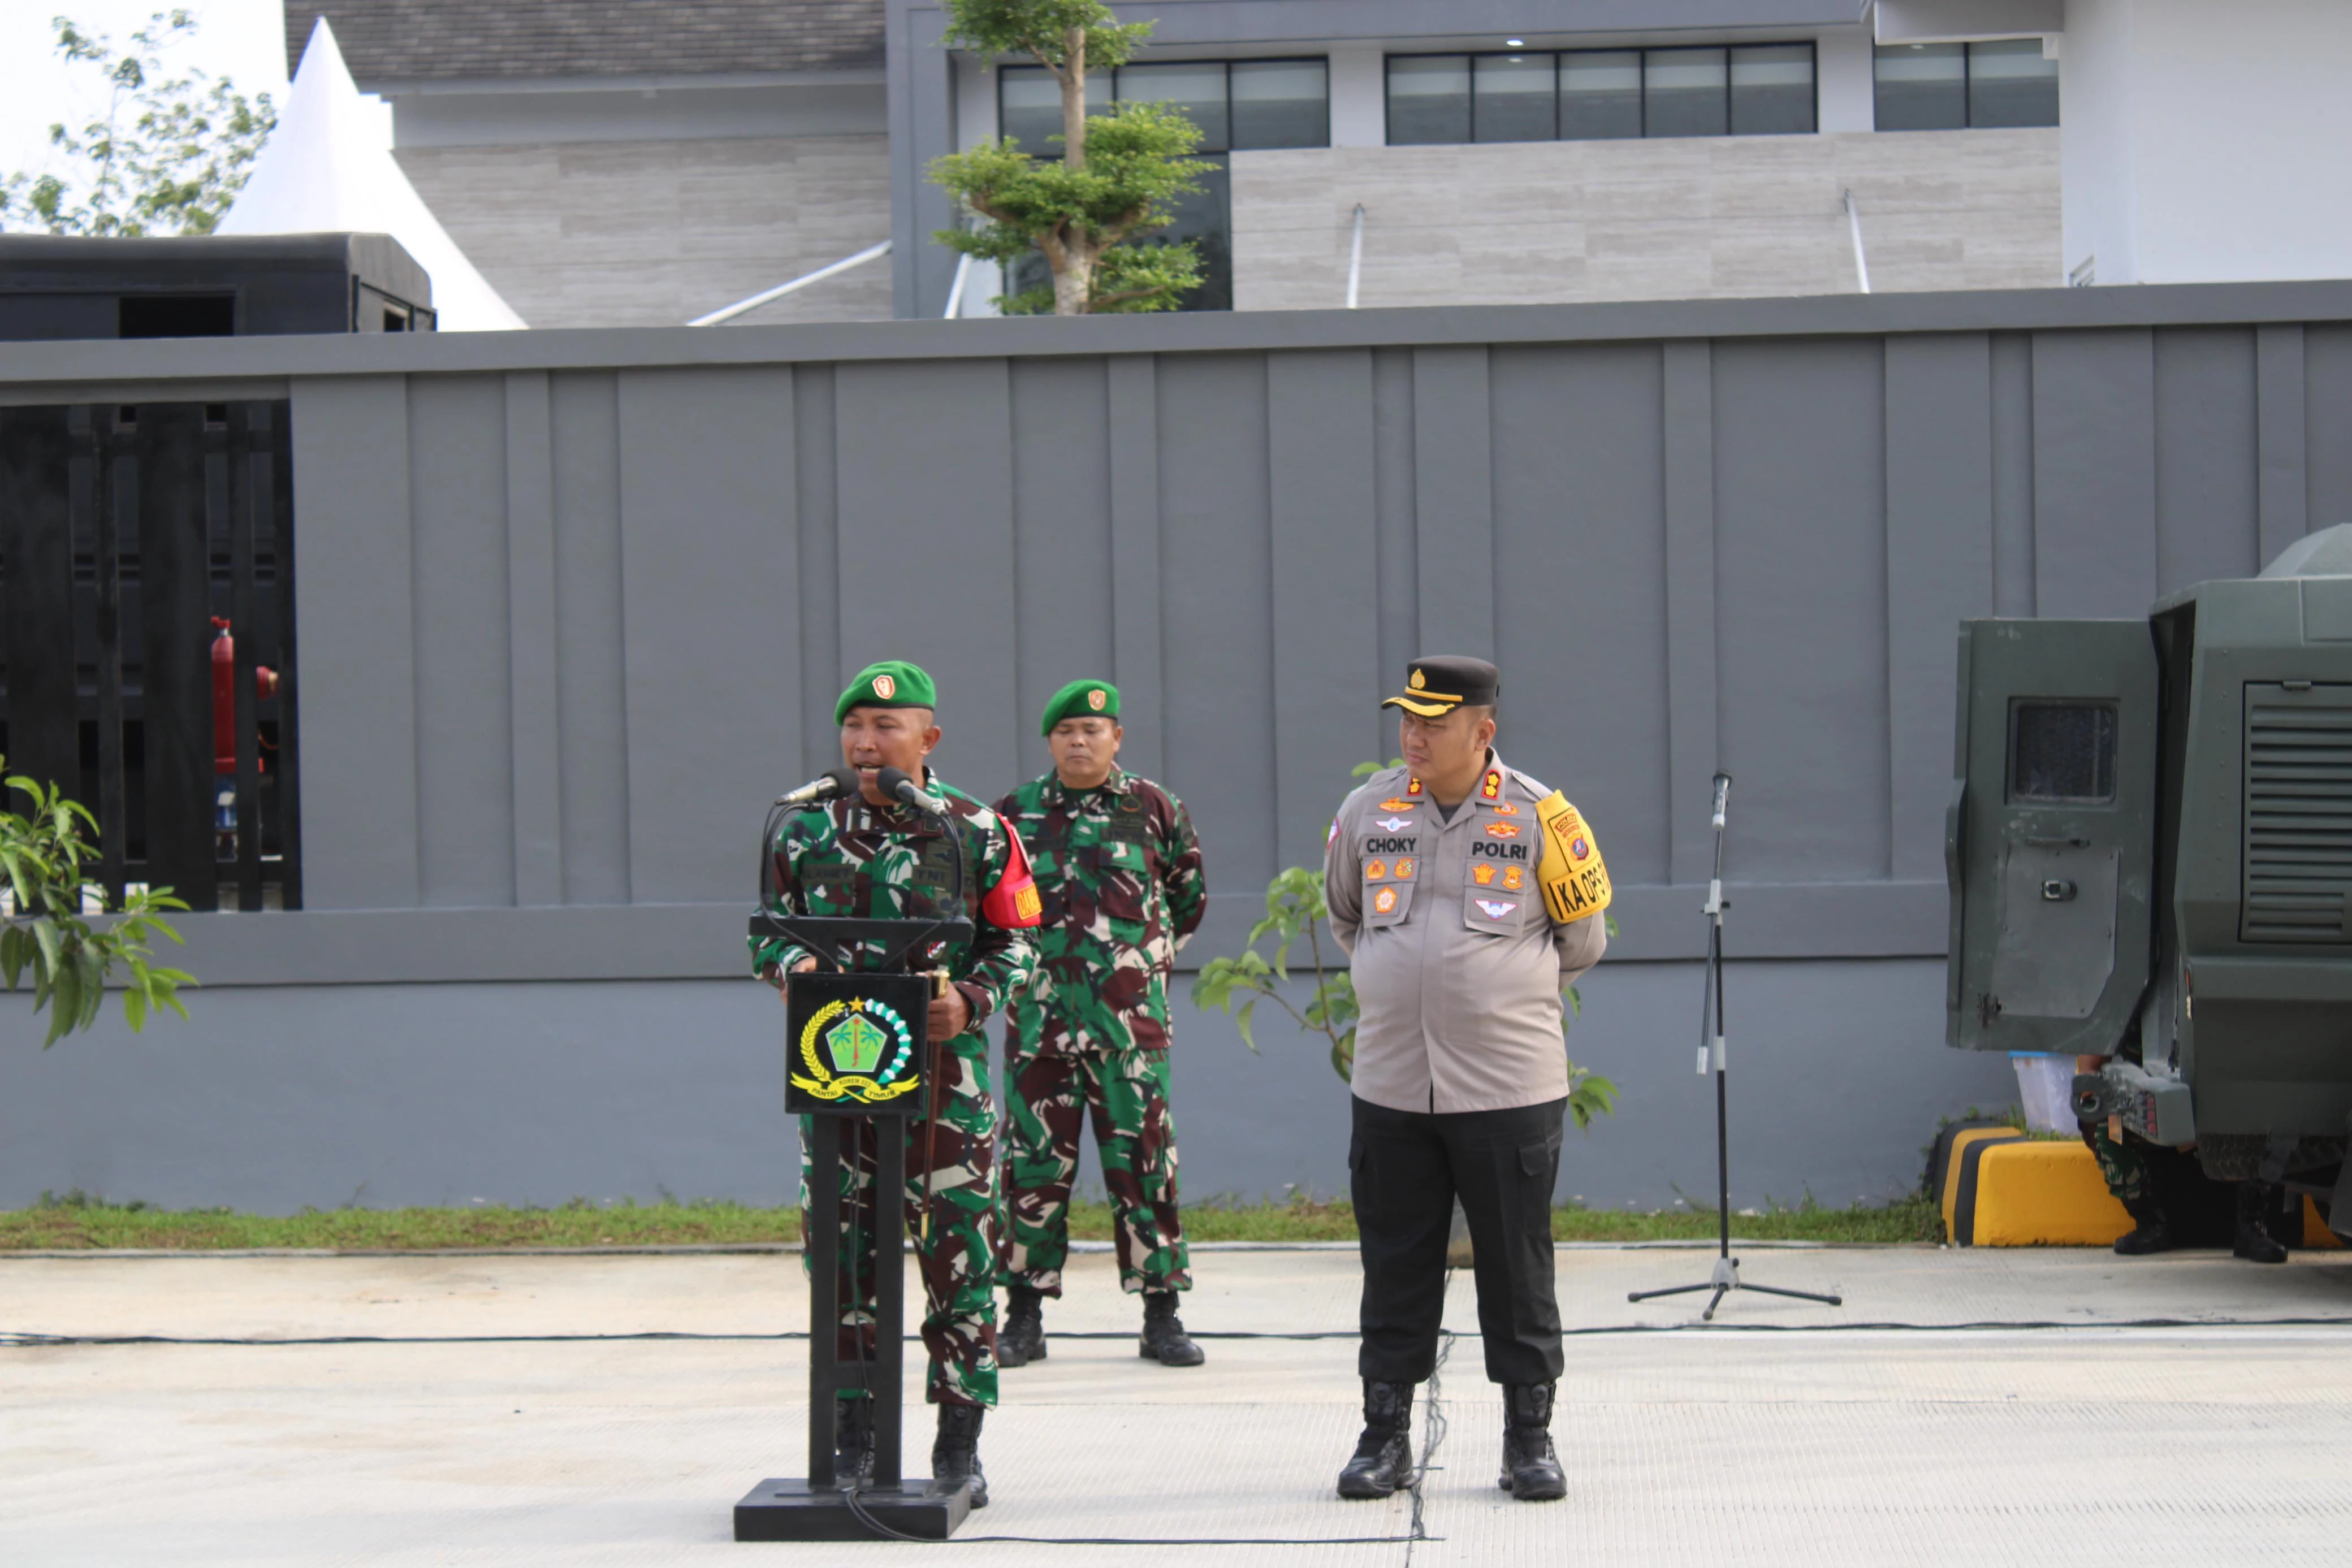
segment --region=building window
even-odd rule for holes
[[[1816,129],[1815,58],[1811,43],[1780,45],[1391,57],[1387,62],[1388,142],[1392,145],[1696,136],[1811,133]]]
[[[1972,128],[2055,127],[2059,122],[2059,66],[2045,57],[2039,37],[1967,43],[1881,46],[1875,51],[1875,126],[1880,131],[1948,130]]]
[[[1133,63],[1090,76],[1086,88],[1089,113],[1102,113],[1117,102],[1153,102],[1181,110],[1202,133],[1197,157],[1213,167],[1200,180],[1203,188],[1171,204],[1174,222],[1145,243],[1195,242],[1202,261],[1202,283],[1184,300],[1184,309],[1231,309],[1233,294],[1230,205],[1230,152],[1328,146],[1328,62],[1313,59]],[[1043,66],[1004,66],[998,72],[1000,132],[1031,157],[1059,157],[1063,122],[1059,83]],[[1033,254],[1008,267],[1007,292],[1016,294],[1047,285],[1051,277],[1043,257]]]

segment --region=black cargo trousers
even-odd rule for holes
[[[1549,1215],[1562,1135],[1565,1099],[1508,1109],[1460,1113],[1403,1113],[1351,1097],[1353,1122],[1349,1160],[1364,1276],[1360,1312],[1360,1376],[1396,1384],[1425,1382],[1433,1370],[1444,1306],[1446,1251],[1454,1203],[1458,1195],[1471,1232],[1478,1313],[1487,1375],[1497,1385],[1555,1383],[1564,1365]]]

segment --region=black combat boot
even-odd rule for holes
[[[976,1448],[985,1412],[980,1406],[942,1402],[939,1407],[938,1433],[932,1452],[932,1490],[941,1493],[952,1491],[956,1486],[969,1482],[971,1508],[979,1509],[988,1506],[989,1497],[985,1477]]]
[[[1202,1365],[1205,1359],[1204,1351],[1188,1336],[1177,1313],[1177,1293],[1164,1291],[1144,1292],[1145,1314],[1139,1339],[1139,1355],[1174,1368]]]
[[[1344,1499],[1365,1500],[1388,1497],[1409,1481],[1412,1465],[1410,1432],[1413,1397],[1413,1385],[1364,1380],[1365,1425],[1354,1455],[1338,1479],[1338,1494]]]
[[[997,1358],[1002,1368],[1016,1368],[1047,1356],[1047,1347],[1042,1326],[1042,1292],[1016,1283],[1010,1287],[1006,1318],[997,1338]]]
[[[1555,1387],[1553,1384],[1506,1386],[1506,1427],[1498,1486],[1521,1500],[1552,1500],[1565,1497],[1566,1482],[1549,1432]]]
[[[866,1488],[873,1483],[876,1466],[875,1405],[870,1398],[846,1398],[835,1400],[835,1485],[845,1490],[854,1485]]]
[[[2171,1250],[2176,1245],[2164,1211],[2152,1197],[2125,1201],[2124,1207],[2135,1222],[2135,1228],[2116,1240],[2112,1248],[2116,1253],[2126,1256],[2140,1256]]]
[[[2266,1264],[2284,1263],[2289,1249],[2269,1234],[2263,1215],[2273,1188],[2259,1180],[2240,1183],[2237,1190],[2233,1252],[2237,1258]]]

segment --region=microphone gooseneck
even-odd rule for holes
[[[858,788],[858,775],[845,768],[836,768],[779,797],[775,803],[780,806],[803,805],[832,799],[840,795],[856,792]]]
[[[897,768],[886,768],[878,771],[877,783],[884,793],[920,810],[935,815],[945,815],[947,809],[945,802],[922,789],[909,774]]]

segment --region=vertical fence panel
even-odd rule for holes
[[[835,371],[843,662],[845,678],[878,659],[909,659],[939,683],[943,741],[935,762],[948,783],[991,800],[1018,776],[1012,437],[1007,364],[1002,360],[846,364]]]
[[[544,372],[514,372],[504,378],[508,649],[512,729],[513,873],[516,902],[528,907],[562,903],[561,752],[554,485],[549,379]]]
[[[785,366],[625,372],[618,387],[623,606],[620,635],[625,664],[630,894],[636,902],[714,902],[746,896],[752,885],[746,845],[768,801],[791,784],[800,750],[798,638],[793,582],[794,510],[793,379]]]
[[[1493,359],[1497,661],[1505,671],[1503,755],[1568,794],[1594,823],[1614,876],[1632,884],[1669,881],[1669,735],[1661,356],[1653,345],[1496,350]]]
[[[1878,341],[1719,342],[1715,349],[1720,708],[1725,766],[1735,774],[1740,822],[1738,873],[1743,879],[1797,882],[1873,881],[1888,875],[1887,583],[1885,529],[1884,355]]]
[[[1275,662],[1280,674],[1273,696],[1277,732],[1276,815],[1276,857],[1285,864],[1318,862],[1330,814],[1351,785],[1349,768],[1367,758],[1351,755],[1382,692],[1378,669],[1375,438],[1370,353],[1364,350],[1272,354],[1267,361],[1268,522]]]
[[[5,675],[6,769],[82,794],[74,608],[74,552],[68,484],[69,442],[67,410],[61,407],[0,409],[0,675]],[[7,809],[20,810],[24,802],[12,800]]]
[[[499,377],[414,378],[410,400],[414,550],[414,636],[419,728],[415,768],[418,792],[420,903],[436,907],[511,905],[516,899],[512,700],[511,695],[505,388]]]
[[[219,904],[214,838],[210,569],[207,532],[204,407],[188,403],[142,405],[138,423],[138,560],[142,642],[141,718],[144,768],[143,794],[147,881],[174,890],[194,910],[213,910]],[[217,499],[226,506],[225,484]]]
[[[550,389],[553,485],[562,899],[568,904],[626,904],[631,898],[629,866],[629,744],[625,670],[617,377],[609,372],[570,372],[553,376]]]
[[[2155,432],[2158,590],[2167,593],[2201,580],[2250,574],[2266,559],[2261,538],[2254,336],[2242,329],[2175,329],[2156,335]]]
[[[1419,622],[1424,653],[1492,658],[1495,593],[1493,528],[1493,471],[1488,351],[1484,346],[1422,349],[1413,353],[1413,460]]]
[[[1238,894],[1263,885],[1279,865],[1276,827],[1277,727],[1267,443],[1265,364],[1260,356],[1216,354],[1162,359],[1158,385],[1167,686],[1164,779],[1187,800],[1206,848],[1216,887]]]
[[[804,365],[794,368],[795,474],[798,529],[794,559],[800,627],[802,752],[798,768],[790,770],[802,780],[838,765],[841,759],[831,713],[846,679],[840,664],[842,615],[836,479],[835,378],[831,365]]]
[[[1943,876],[1942,823],[1950,786],[1957,623],[1991,612],[1994,572],[1994,479],[1990,348],[1982,334],[1891,337],[1885,346],[1886,537],[1892,873],[1902,880],[1936,880]]]
[[[293,508],[301,538],[297,626],[303,660],[305,893],[310,908],[414,908],[418,901],[415,634],[406,384],[400,377],[366,377],[296,383],[292,440]]]
[[[1110,528],[1110,434],[1105,365],[1098,360],[1050,360],[1013,363],[1010,372],[1016,662],[1008,675],[1014,683],[1015,778],[971,780],[967,786],[992,800],[1017,780],[1043,773],[1049,759],[1035,720],[1051,693],[1073,679],[1113,680],[1113,569]]]
[[[2040,332],[2034,340],[2032,392],[2037,614],[2056,617],[2134,617],[2145,615],[2158,590],[2153,334],[2146,330]]]

